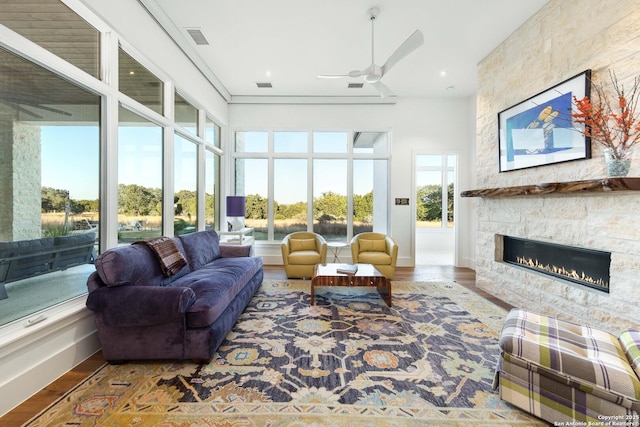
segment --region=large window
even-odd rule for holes
[[[121,48],[118,49],[119,90],[123,93],[159,114],[163,114],[163,85],[161,80],[148,70]]]
[[[283,159],[275,158],[274,163],[274,240],[280,240],[289,233],[296,231],[307,231],[307,226],[308,207],[307,200],[307,178],[308,168],[306,159]]]
[[[347,159],[315,159],[313,163],[313,231],[322,235],[328,240],[340,240],[345,241],[347,237],[347,207],[348,203],[347,190]]]
[[[175,217],[174,222],[174,235],[180,235],[190,233],[196,231],[197,227],[197,175],[198,171],[197,152],[196,144],[176,134],[175,139],[174,174],[174,213]]]
[[[50,306],[86,293],[86,277],[95,268],[90,263],[97,252],[100,221],[99,207],[100,97],[87,91],[32,63],[0,48],[0,62],[4,70],[0,75],[0,159],[4,159],[0,168],[0,309],[0,326]],[[70,246],[77,248],[78,255],[65,266],[51,262],[56,255]],[[36,261],[35,255],[40,263],[25,267],[18,266],[26,260]]]
[[[221,147],[221,143],[220,138],[221,131],[220,127],[214,121],[207,117],[205,125],[205,134],[204,138],[207,143],[219,148]]]
[[[57,0],[36,0],[28,2],[10,0],[2,2],[0,22],[4,29],[0,34],[0,60],[0,253],[0,326],[11,333],[27,333],[22,320],[54,322],[58,314],[83,307],[87,289],[87,277],[96,270],[93,262],[100,251],[116,245],[168,234],[180,235],[201,228],[214,229],[219,221],[221,127],[211,120],[198,124],[198,117],[208,117],[209,112],[199,111],[192,94],[164,93],[164,87],[179,87],[181,82],[172,79],[129,47],[112,32],[103,35],[82,17],[103,29],[108,26],[82,6],[77,14],[72,9],[76,3]],[[64,258],[71,261],[60,263],[60,250],[67,251]],[[32,261],[27,265],[18,265],[15,260]],[[165,108],[165,101],[172,103],[175,108]]]
[[[99,32],[80,17],[67,6],[59,0],[40,0],[32,2],[26,2],[22,0],[3,0],[1,4],[0,23],[95,77],[99,77]]]
[[[198,110],[186,100],[176,91],[174,95],[175,122],[186,130],[195,135],[197,134],[198,118]]]
[[[268,218],[269,206],[268,202],[269,198],[268,185],[268,163],[267,159],[257,159],[249,158],[247,159],[237,159],[235,163],[235,195],[242,195],[246,196],[246,203],[245,225],[255,229],[254,235],[257,240],[268,240]],[[227,223],[231,223],[234,218],[227,218]]]
[[[219,211],[219,200],[216,196],[220,183],[220,156],[208,150],[205,153],[205,229],[210,230],[216,230],[216,224],[220,223]]]
[[[162,147],[163,141],[161,127],[124,108],[119,108],[118,159],[118,243],[129,243],[162,235],[162,176],[163,153]]]
[[[388,166],[389,148],[387,132],[307,131],[237,131],[235,135],[235,194],[246,196],[247,204],[246,225],[255,228],[257,240],[268,240],[279,241],[289,232],[305,230],[317,232],[330,241],[348,241],[353,235],[365,231],[387,232],[388,214]]]

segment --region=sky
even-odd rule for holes
[[[68,189],[72,199],[97,199],[99,188],[99,128],[90,126],[42,126],[42,185],[59,189]],[[119,183],[140,185],[152,188],[162,188],[162,129],[157,126],[119,127]],[[276,137],[276,149],[286,152],[283,157],[274,159],[274,195],[277,203],[286,204],[306,201],[308,189],[307,180],[307,168],[308,158],[300,159],[285,158],[307,150],[307,132],[281,132]],[[347,162],[343,159],[321,159],[315,159],[312,179],[314,196],[319,196],[326,191],[347,195]],[[176,191],[183,189],[196,189],[195,145],[178,136],[177,152],[183,153],[176,165]],[[244,195],[259,194],[265,197],[268,193],[267,159],[245,159]],[[362,195],[372,191],[374,179],[372,163],[368,160],[355,160],[354,165],[354,194]],[[343,132],[321,132],[313,135],[327,152],[339,152],[346,143]],[[249,132],[258,139],[246,141],[245,151],[259,151],[269,149],[262,138],[266,132]],[[418,166],[436,166],[430,162],[435,156],[418,156]],[[423,180],[432,174],[421,175]]]
[[[58,189],[66,189],[70,191],[70,198],[77,200],[93,200],[98,199],[99,187],[99,128],[95,126],[42,126],[41,131],[41,156],[42,161],[41,170],[41,185]]]

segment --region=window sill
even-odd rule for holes
[[[17,320],[0,327],[0,358],[42,339],[42,338],[55,332],[91,314],[86,308],[87,293],[49,308]]]

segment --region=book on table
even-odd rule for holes
[[[348,274],[354,274],[358,271],[358,266],[354,264],[346,264],[339,266],[336,270],[337,273]]]

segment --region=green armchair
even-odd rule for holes
[[[398,246],[393,238],[384,234],[372,232],[365,232],[354,236],[351,242],[351,248],[353,263],[371,264],[375,266],[377,270],[391,280],[395,273],[398,251]]]
[[[326,263],[327,249],[327,245],[326,241],[321,235],[311,232],[294,232],[284,237],[281,243],[281,250],[286,274],[288,278],[312,278],[315,265]]]

